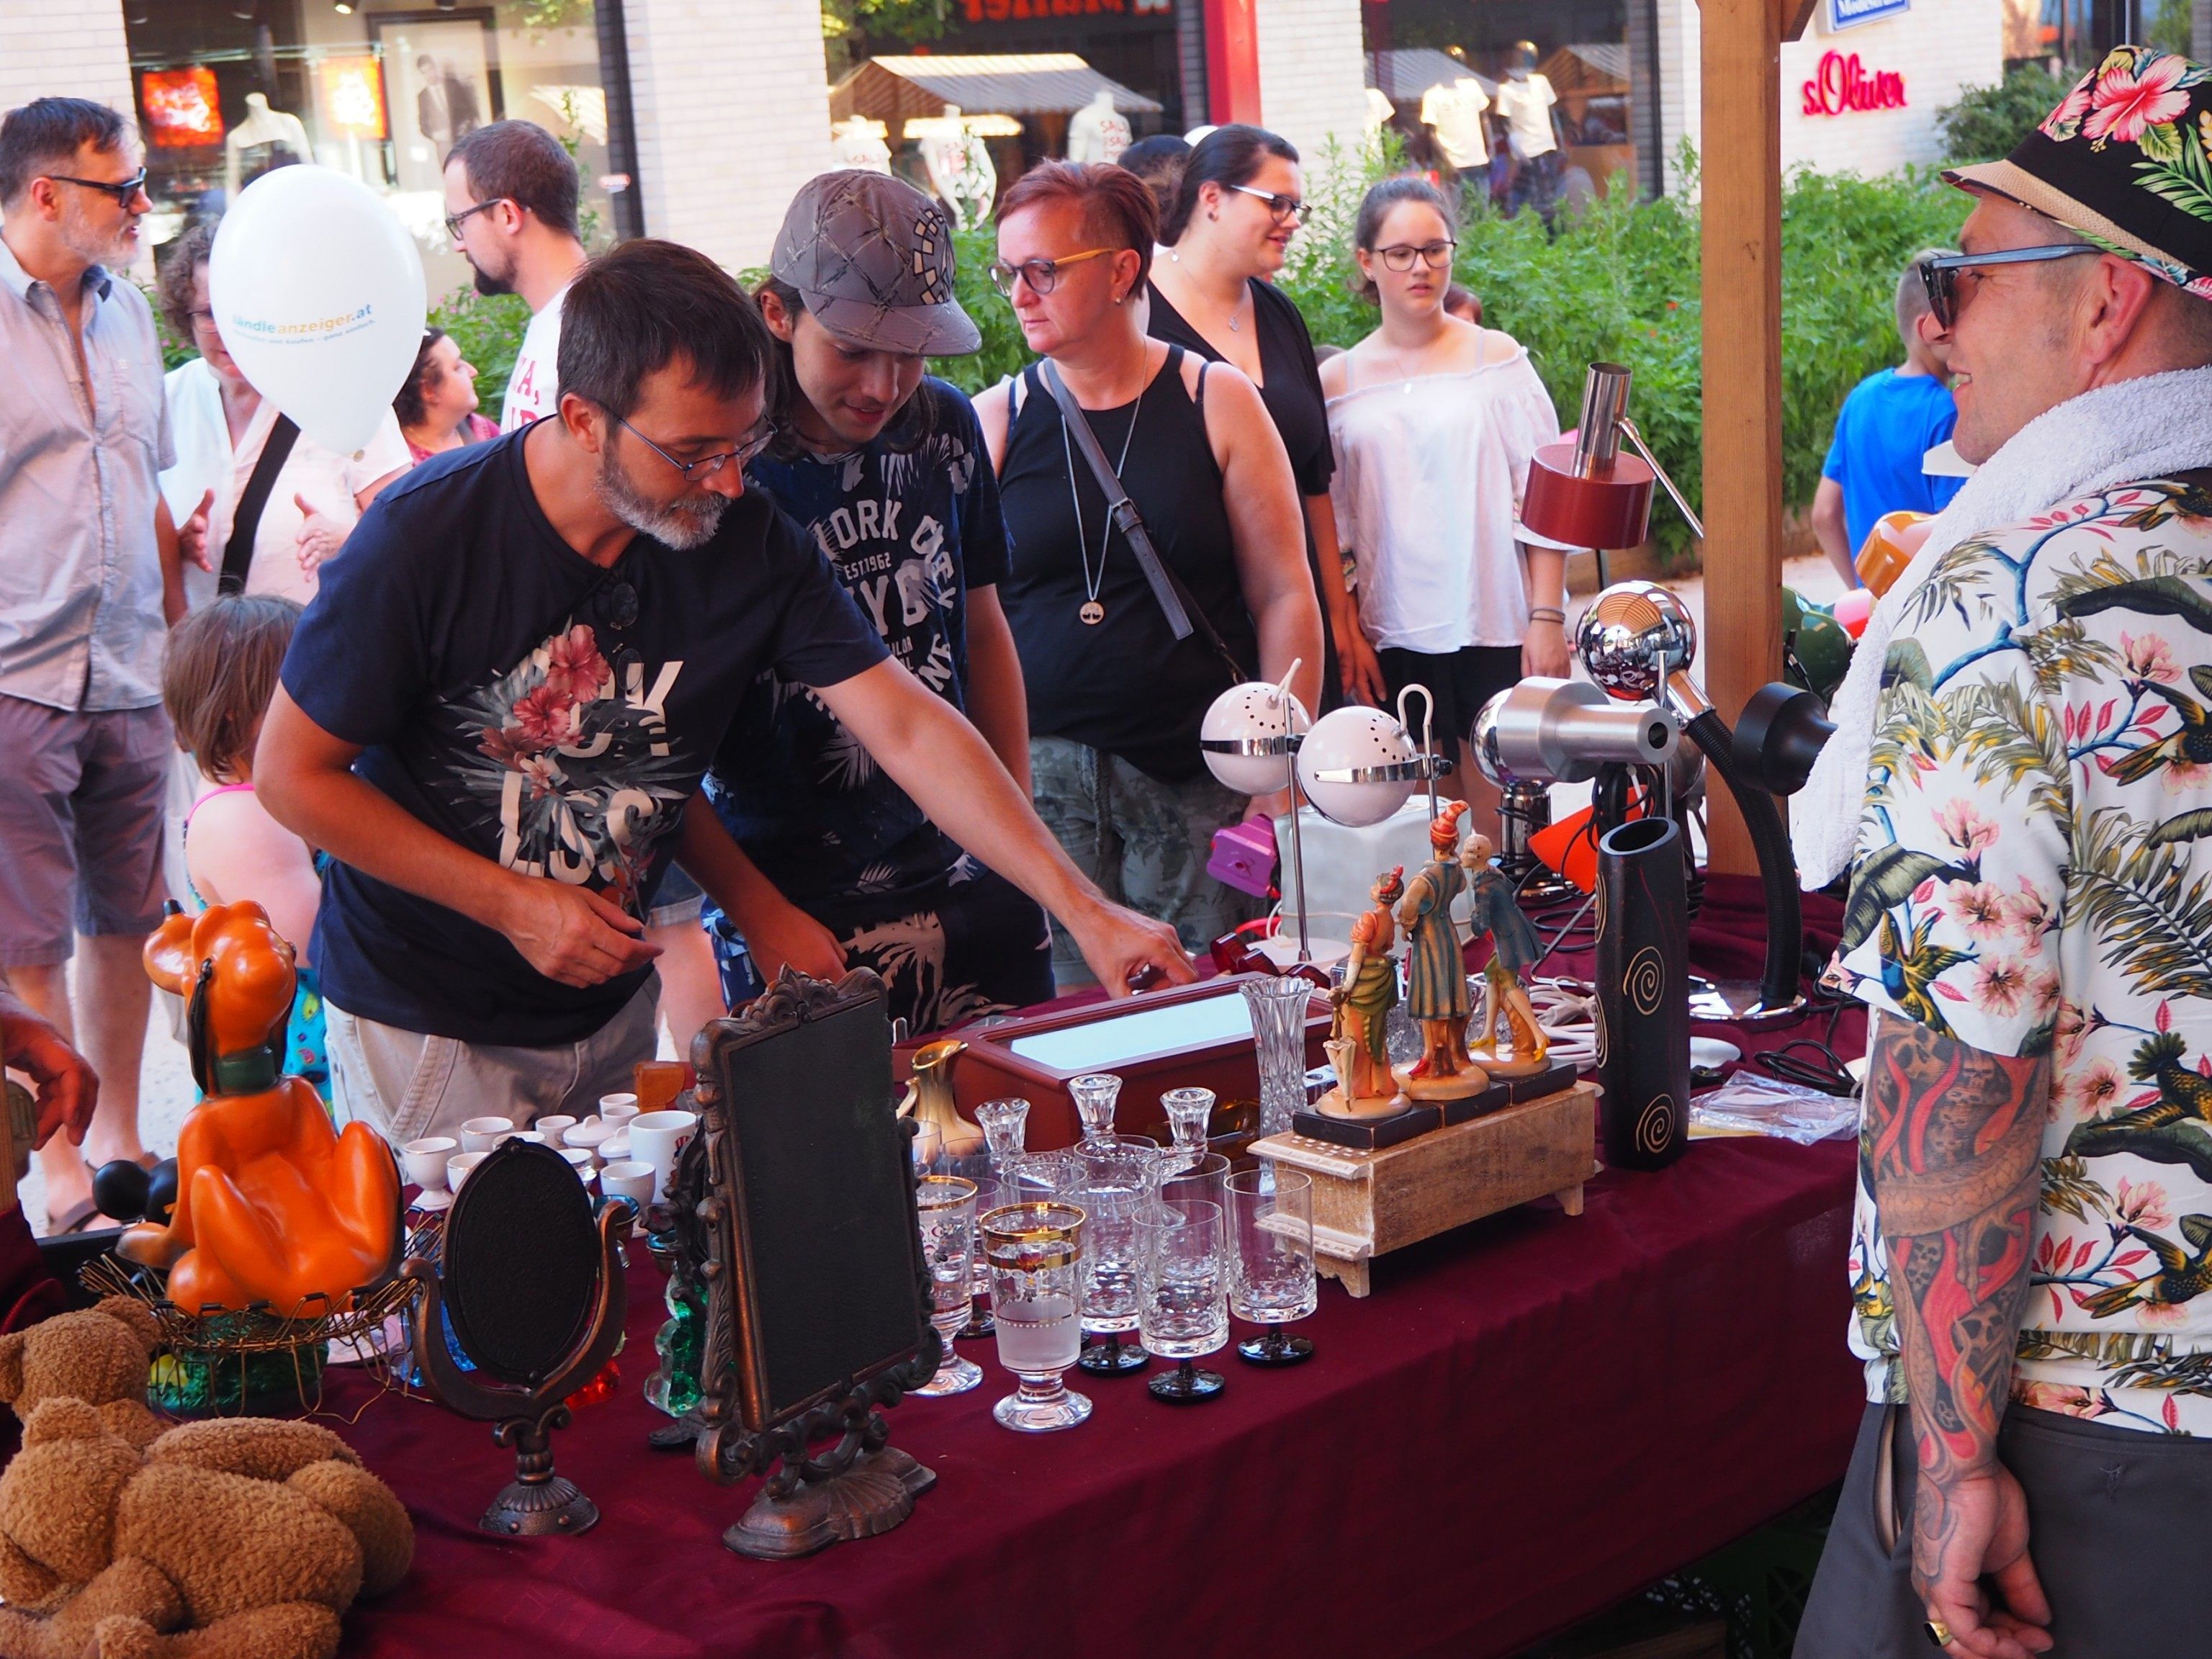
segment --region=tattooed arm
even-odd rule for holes
[[[1874,1040],[1865,1105],[1875,1201],[1890,1255],[1892,1284],[1920,1474],[1913,1517],[1913,1579],[1932,1616],[1950,1626],[1954,1649],[1987,1659],[2024,1659],[2051,1648],[2050,1612],[2030,1558],[2025,1498],[2017,1480],[1997,1460],[1995,1449],[2029,1285],[2029,1261],[2050,1073],[2049,1057],[2014,1059],[1991,1054],[1919,1024],[1883,1015]]]

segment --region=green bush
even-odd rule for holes
[[[2075,71],[2056,76],[2039,63],[2017,64],[1996,85],[1966,88],[1955,104],[1940,109],[1936,119],[1943,136],[1945,160],[1954,164],[2002,159],[2060,102],[2079,76]]]

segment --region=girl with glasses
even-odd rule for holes
[[[1527,533],[1518,524],[1519,498],[1534,449],[1559,437],[1557,414],[1524,349],[1509,336],[1446,314],[1456,231],[1444,198],[1424,179],[1391,179],[1370,189],[1358,215],[1354,239],[1362,296],[1380,306],[1380,326],[1321,369],[1339,466],[1334,485],[1337,523],[1356,569],[1357,619],[1376,652],[1389,696],[1417,682],[1431,691],[1440,741],[1457,747],[1460,767],[1451,782],[1482,810],[1495,811],[1495,793],[1468,763],[1464,740],[1481,704],[1527,674],[1565,676],[1570,659],[1564,628],[1564,550]]]
[[[1329,489],[1334,466],[1314,346],[1297,307],[1272,283],[1302,222],[1304,185],[1297,150],[1278,135],[1255,126],[1235,124],[1216,128],[1192,150],[1164,225],[1152,270],[1148,331],[1210,360],[1233,364],[1256,386],[1289,455],[1301,501],[1307,555],[1325,626],[1323,708],[1344,700],[1380,702],[1383,687],[1374,654],[1359,635],[1340,562],[1321,560],[1318,550],[1339,545]]]
[[[1030,170],[1008,192],[999,208],[998,251],[1026,345],[1049,361],[1126,489],[1187,609],[1212,628],[1219,650],[1198,629],[1179,641],[1129,540],[1108,516],[1105,495],[1037,365],[981,395],[975,407],[999,481],[1013,561],[1000,593],[1025,678],[1035,806],[1072,857],[1110,896],[1176,926],[1186,949],[1201,950],[1249,915],[1242,896],[1206,873],[1212,835],[1243,816],[1247,804],[1206,773],[1199,745],[1200,720],[1212,701],[1235,679],[1292,676],[1292,690],[1311,708],[1319,687],[1320,615],[1304,559],[1298,495],[1288,456],[1256,389],[1238,368],[1146,337],[1137,319],[1158,231],[1153,197],[1138,177],[1115,167],[1048,162]],[[1054,965],[1063,989],[1089,976],[1065,934],[1056,936]]]

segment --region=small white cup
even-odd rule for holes
[[[635,1160],[651,1164],[659,1177],[655,1197],[665,1195],[679,1155],[697,1131],[699,1115],[690,1111],[670,1109],[644,1114],[632,1120],[629,1127],[630,1156]]]
[[[620,1092],[601,1096],[599,1102],[599,1115],[603,1120],[617,1127],[626,1124],[640,1114],[635,1093]]]
[[[465,1121],[461,1126],[461,1140],[464,1152],[487,1152],[516,1128],[512,1120],[504,1116],[480,1116]]]
[[[501,1138],[501,1139],[513,1139],[537,1145],[548,1145],[548,1137],[541,1132],[532,1129],[518,1131]]]
[[[560,1156],[579,1172],[580,1178],[588,1178],[594,1168],[596,1160],[588,1148],[561,1148],[559,1152]]]
[[[652,1202],[656,1190],[658,1176],[651,1164],[631,1160],[623,1160],[605,1164],[599,1172],[600,1185],[606,1196],[629,1198],[641,1207]]]
[[[579,1121],[574,1116],[567,1115],[549,1115],[537,1117],[529,1127],[544,1136],[545,1143],[558,1148],[564,1146],[564,1133]]]
[[[447,1186],[447,1162],[461,1149],[454,1138],[440,1136],[412,1139],[402,1148],[402,1162],[407,1178],[423,1191],[443,1191]]]
[[[447,1184],[457,1194],[467,1176],[489,1155],[489,1150],[473,1150],[462,1152],[449,1158],[447,1166]]]

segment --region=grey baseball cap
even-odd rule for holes
[[[867,170],[848,169],[818,174],[801,187],[787,214],[772,253],[773,276],[799,290],[810,313],[842,342],[862,349],[951,356],[975,352],[981,344],[980,331],[955,299],[952,228],[942,205],[899,179]]]

